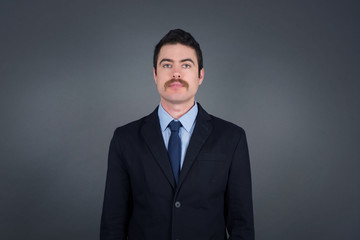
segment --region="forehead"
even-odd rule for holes
[[[192,59],[195,63],[196,61],[196,51],[192,48],[188,46],[177,43],[178,44],[167,44],[161,47],[158,57],[158,62],[165,58],[170,59],[175,61],[179,61],[183,59]]]

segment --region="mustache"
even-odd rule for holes
[[[181,79],[172,79],[168,81],[164,84],[164,86],[166,90],[169,86],[171,84],[175,82],[179,82],[185,87],[188,89],[189,88],[189,84],[185,81]]]

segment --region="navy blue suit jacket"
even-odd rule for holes
[[[171,240],[222,240],[227,239],[226,228],[231,239],[254,240],[254,234],[252,198],[249,156],[245,133],[242,128],[208,114],[199,104],[199,111],[180,175],[178,184],[176,185],[161,132],[157,113],[157,109],[149,115],[141,119],[116,129],[110,145],[105,193],[101,223],[101,240]]]

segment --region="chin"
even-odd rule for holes
[[[180,104],[187,103],[193,100],[190,98],[165,98],[163,99],[172,104]]]

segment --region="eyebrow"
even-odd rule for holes
[[[160,64],[163,62],[175,62],[173,60],[166,58],[162,59],[159,63]]]
[[[194,61],[192,59],[188,58],[186,59],[184,59],[179,62],[184,62],[188,61],[194,64],[195,65]]]
[[[160,64],[163,62],[174,62],[174,60],[166,58],[162,59],[159,63]],[[184,62],[188,61],[194,64],[195,64],[193,60],[189,58],[184,59],[180,60],[180,62]]]

